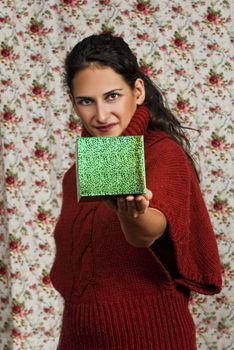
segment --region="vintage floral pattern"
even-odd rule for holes
[[[110,31],[125,38],[138,57],[142,71],[154,79],[167,96],[169,105],[185,125],[198,130],[187,130],[191,140],[192,150],[200,166],[201,185],[216,233],[223,269],[223,291],[214,297],[193,294],[191,298],[191,308],[197,327],[198,349],[223,350],[234,349],[233,307],[234,267],[232,214],[233,210],[232,166],[233,132],[231,125],[231,95],[232,79],[231,1],[187,0],[178,1],[112,0],[95,1],[85,0],[12,1],[2,0],[0,7],[0,57],[1,81],[0,92],[2,101],[0,111],[0,291],[0,348],[6,350],[17,349],[32,350],[56,349],[60,327],[62,307],[62,300],[52,286],[48,275],[55,255],[53,230],[61,206],[61,183],[64,172],[74,161],[74,143],[76,136],[80,134],[80,124],[73,112],[64,84],[63,63],[66,52],[80,39],[94,32]]]

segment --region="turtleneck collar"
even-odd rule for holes
[[[142,105],[143,106],[138,106],[136,111],[131,120],[128,126],[123,132],[120,136],[131,136],[144,135],[147,129],[147,127],[149,123],[150,115],[149,110],[146,106]],[[83,128],[81,136],[84,137],[92,137],[92,135],[84,128]]]

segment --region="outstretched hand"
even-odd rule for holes
[[[118,199],[115,202],[110,199],[106,200],[107,205],[111,208],[115,210],[119,216],[123,216],[131,218],[136,218],[140,215],[145,213],[149,207],[149,203],[152,198],[152,193],[151,191],[147,189],[146,194],[133,196],[135,195],[121,196],[116,198]]]

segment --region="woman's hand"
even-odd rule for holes
[[[121,215],[131,218],[136,218],[140,215],[145,213],[149,207],[149,203],[152,198],[152,193],[151,191],[147,189],[146,194],[142,195],[132,196],[134,195],[123,196],[117,197],[117,199],[115,203],[111,200],[107,200],[107,202],[108,206],[109,206],[116,211],[118,215],[123,216]]]
[[[110,200],[106,200],[107,205],[116,211],[120,222],[120,224],[126,239],[129,243],[135,247],[148,247],[153,244],[155,240],[161,237],[164,232],[166,228],[167,222],[165,215],[160,211],[156,209],[149,207],[149,203],[152,198],[152,193],[148,188],[145,195],[139,195],[135,196],[131,195],[124,197],[117,197],[117,201]]]

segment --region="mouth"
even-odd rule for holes
[[[111,131],[116,125],[117,124],[113,123],[111,124],[104,125],[102,126],[96,127],[97,130],[101,132],[105,132],[103,133]]]

